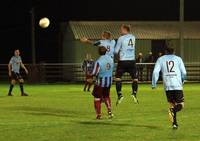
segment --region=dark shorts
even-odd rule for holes
[[[17,81],[21,79],[23,79],[20,73],[16,73],[12,71],[11,74],[11,80],[16,80]]]
[[[119,61],[117,67],[116,74],[116,78],[121,78],[122,76],[125,72],[129,73],[132,79],[137,79],[137,73],[136,62],[134,61]]]
[[[89,83],[92,83],[93,81],[93,76],[91,75],[85,75],[85,81]]]
[[[102,87],[95,85],[93,90],[92,95],[96,98],[106,98],[110,96],[110,87]]]
[[[167,93],[166,94],[168,102],[173,103],[180,103],[184,102],[184,98],[183,91],[181,90],[170,90],[165,92]]]

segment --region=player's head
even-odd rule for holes
[[[16,56],[19,56],[20,54],[19,48],[18,50],[17,48],[14,52],[15,57]]]
[[[101,35],[101,38],[104,39],[111,39],[112,34],[111,33],[110,31],[103,31]]]
[[[159,52],[158,55],[160,57],[164,54],[161,52]]]
[[[99,46],[98,49],[99,55],[105,55],[107,50],[105,47],[101,46]]]
[[[137,55],[140,56],[142,57],[143,55],[141,52]]]
[[[121,24],[120,31],[122,35],[128,34],[131,30],[131,26],[129,25],[128,25],[123,24],[122,26]]]
[[[86,59],[89,60],[92,58],[91,55],[92,54],[86,54]]]
[[[152,55],[152,52],[150,50],[149,55]]]
[[[167,46],[165,51],[167,55],[168,54],[174,54],[174,48],[169,46]]]

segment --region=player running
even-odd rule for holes
[[[101,105],[102,101],[104,101],[106,105],[109,119],[110,118],[114,117],[113,116],[111,109],[110,89],[110,88],[112,84],[112,77],[113,67],[114,65],[113,60],[110,56],[106,55],[107,48],[100,46],[99,49],[100,58],[95,62],[95,66],[93,71],[93,75],[96,76],[96,80],[93,92],[94,100],[94,105],[96,113],[96,119],[100,119],[101,117]]]
[[[18,49],[14,51],[14,55],[10,60],[9,64],[8,65],[8,69],[9,77],[11,78],[11,82],[8,94],[8,96],[13,96],[12,93],[13,88],[16,83],[17,80],[19,83],[20,88],[21,92],[21,96],[28,96],[25,92],[24,94],[24,90],[23,85],[24,81],[21,75],[20,74],[20,67],[22,67],[25,71],[27,75],[28,73],[28,71],[24,65],[20,56],[20,52]]]
[[[138,81],[136,71],[135,52],[135,36],[131,34],[130,33],[130,26],[128,25],[122,25],[120,29],[121,33],[121,38],[120,36],[118,40],[115,49],[115,54],[119,54],[119,59],[116,72],[116,89],[118,97],[116,104],[117,105],[121,103],[123,99],[122,90],[121,92],[122,86],[122,82],[121,78],[124,73],[127,72],[129,73],[132,79],[132,93],[131,95],[135,103],[138,103],[136,96],[138,88]]]
[[[93,59],[92,59],[90,54],[87,54],[86,57],[87,58],[83,61],[82,66],[83,71],[85,74],[85,81],[84,90],[85,92],[87,88],[87,91],[90,91],[90,89],[93,83],[93,79],[92,72],[94,67],[94,63]]]
[[[107,31],[104,31],[101,35],[102,40],[96,41],[94,42],[90,40],[85,37],[81,38],[80,41],[82,42],[91,44],[95,46],[102,46],[106,48],[107,49],[106,54],[110,56],[110,57],[114,59],[114,52],[115,44],[116,44],[115,40],[113,40],[111,36],[112,36],[111,32]]]
[[[158,80],[159,76],[159,73],[161,70],[163,79],[164,87],[169,105],[169,117],[172,124],[173,129],[177,129],[178,127],[177,121],[176,118],[176,113],[180,111],[183,108],[184,104],[183,86],[182,86],[184,81],[186,77],[186,70],[183,62],[181,58],[175,55],[174,54],[174,49],[170,47],[167,47],[166,50],[166,55],[163,56],[158,59],[154,68],[152,79],[152,87],[153,89],[156,88],[156,84]]]

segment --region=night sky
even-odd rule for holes
[[[23,59],[25,63],[31,63],[31,12],[30,14],[31,7],[35,7],[36,31],[36,48],[37,62],[60,62],[59,47],[60,42],[59,41],[59,22],[66,22],[70,20],[114,20],[149,21],[174,21],[179,20],[179,0],[122,0],[124,1],[116,0],[103,0],[99,1],[95,0],[32,0],[6,0],[1,2],[0,7],[1,19],[0,28],[1,38],[0,57],[1,55],[0,63],[8,63],[8,61],[13,52],[14,49],[19,48],[22,52]],[[196,21],[200,20],[199,4],[198,0],[185,0],[185,21]],[[38,26],[38,20],[44,16],[49,18],[51,21],[50,27],[46,30],[42,29]]]

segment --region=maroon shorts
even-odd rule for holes
[[[93,76],[91,75],[85,75],[85,81],[91,83],[92,83],[93,79]]]
[[[91,75],[85,75],[85,80],[89,79],[93,79],[93,76]]]
[[[110,87],[102,87],[95,85],[93,90],[92,95],[96,98],[106,98],[110,96]]]

